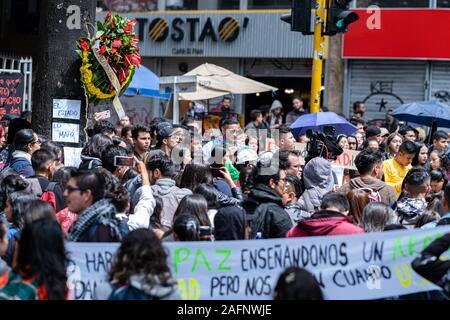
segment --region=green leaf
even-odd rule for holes
[[[104,33],[104,31],[97,31],[96,36],[96,38],[100,38]]]

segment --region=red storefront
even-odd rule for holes
[[[401,104],[414,101],[436,99],[450,103],[450,33],[448,32],[450,24],[450,9],[390,9],[372,10],[355,10],[360,15],[360,20],[352,25],[344,37],[342,54],[347,63],[346,72],[344,102],[344,111],[351,112],[349,108],[352,103],[358,100],[365,102],[368,108],[368,116],[374,118],[383,118],[386,111]]]

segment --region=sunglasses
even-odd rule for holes
[[[67,190],[69,194],[70,193],[71,193],[75,191],[82,191],[80,188],[67,185],[65,190]]]

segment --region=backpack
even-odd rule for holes
[[[55,210],[56,212],[56,197],[54,191],[55,188],[57,184],[56,182],[49,182],[46,189],[44,190],[43,191],[37,178],[30,178],[26,180],[29,182],[29,186],[26,190],[35,195],[42,200],[50,204]]]
[[[109,300],[135,300],[133,301],[140,300],[152,300],[155,299],[151,296],[138,289],[128,285],[120,286],[116,286],[111,284],[113,290],[108,299]]]
[[[381,196],[379,192],[370,188],[359,188],[354,190],[361,190],[365,191],[368,195],[370,203],[371,202],[382,202]]]
[[[54,189],[57,183],[55,182],[50,182],[47,187],[46,189],[42,194],[40,198],[42,200],[48,203],[56,210],[56,197],[54,193]]]

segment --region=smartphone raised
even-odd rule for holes
[[[114,159],[114,166],[117,167],[121,166],[130,167],[134,167],[135,165],[135,161],[133,157],[127,157],[119,156],[115,156]]]

